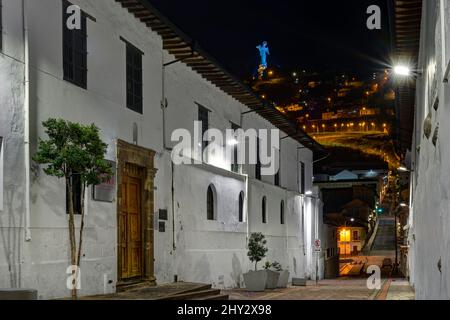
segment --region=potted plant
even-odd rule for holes
[[[266,270],[257,271],[257,263],[262,260],[265,256],[267,252],[266,242],[265,236],[261,233],[251,233],[248,244],[248,252],[247,254],[251,262],[255,262],[255,270],[243,274],[245,285],[248,291],[264,291],[266,286],[267,276]]]
[[[279,274],[279,277],[277,287],[280,288],[285,288],[287,287],[290,274],[288,270],[283,270],[281,264],[275,261],[275,262],[272,263],[272,268],[276,270]]]
[[[275,267],[274,266],[274,265],[268,261],[267,261],[264,267],[264,268],[266,271],[267,275],[266,288],[269,289],[273,289],[277,288],[279,277],[280,276],[279,272],[270,269]]]

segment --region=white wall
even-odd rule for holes
[[[95,123],[101,130],[102,139],[109,145],[107,159],[116,160],[116,140],[121,139],[132,143],[133,123],[139,125],[138,145],[157,151],[155,165],[158,170],[155,180],[155,213],[160,209],[167,209],[169,218],[165,232],[155,231],[155,270],[158,283],[172,282],[175,274],[179,280],[209,282],[218,287],[242,286],[241,273],[251,268],[245,249],[249,232],[262,231],[268,236],[269,247],[268,260],[278,261],[295,276],[310,276],[306,255],[311,252],[311,231],[306,238],[304,230],[314,225],[310,220],[315,209],[311,206],[306,210],[299,194],[299,160],[306,164],[306,190],[312,189],[312,152],[306,149],[290,138],[282,140],[281,188],[273,186],[274,176],[263,176],[261,181],[254,180],[254,165],[243,166],[249,178],[229,172],[229,164],[218,161],[198,166],[174,166],[174,176],[169,152],[163,150],[161,101],[162,97],[162,61],[169,61],[174,58],[162,51],[162,40],[113,0],[73,0],[97,21],[88,20],[88,78],[87,91],[63,80],[62,57],[62,9],[60,0],[27,1],[30,47],[31,152],[35,153],[38,138],[46,138],[41,123],[50,117],[58,117],[82,123]],[[24,215],[23,94],[22,32],[20,22],[20,1],[4,0],[4,54],[0,54],[0,125],[0,136],[4,137],[4,210],[0,212],[0,287],[20,286],[38,288],[41,298],[65,297],[71,293],[65,288],[69,254],[64,182],[47,176],[41,170],[33,166],[31,193],[31,242],[23,242]],[[197,102],[211,110],[210,126],[223,130],[230,127],[230,121],[248,128],[274,128],[268,121],[253,113],[240,117],[246,107],[205,80],[181,62],[166,69],[166,94],[169,104],[167,111],[167,141],[175,128],[192,129],[197,116]],[[117,238],[116,201],[105,203],[92,201],[89,189],[83,254],[81,295],[114,292],[117,278]],[[121,36],[143,51],[144,114],[139,114],[125,108],[125,45]],[[206,189],[211,182],[217,190],[217,221],[206,221]],[[248,198],[249,218],[241,223],[237,222],[238,193],[244,190]],[[268,224],[261,225],[261,195],[268,197]],[[285,226],[279,223],[280,200],[285,200]],[[172,176],[175,188],[172,205]]]
[[[408,241],[410,246],[409,259],[410,277],[418,299],[450,299],[450,236],[448,231],[450,227],[450,203],[448,195],[450,191],[449,166],[450,168],[450,149],[447,139],[450,133],[449,121],[450,117],[450,91],[448,85],[443,83],[443,75],[450,57],[449,45],[450,23],[450,9],[448,1],[433,0],[423,2],[423,8],[419,68],[424,70],[423,77],[418,77],[417,86],[415,128],[412,159],[414,171],[411,178],[412,194]],[[432,132],[429,140],[423,135],[423,121],[431,111]],[[436,146],[431,142],[434,131],[439,124],[439,132]],[[438,110],[433,110],[434,97],[439,97],[440,102]],[[441,271],[437,268],[440,260],[442,265]]]
[[[21,262],[23,258],[23,236],[24,188],[24,156],[23,137],[24,133],[23,120],[23,79],[22,48],[21,43],[22,35],[20,27],[20,5],[18,1],[12,0],[3,0],[3,52],[0,52],[0,134],[3,138],[3,189],[3,207],[0,211],[0,287],[18,287],[23,285],[22,279],[23,273]]]

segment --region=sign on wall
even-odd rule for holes
[[[116,189],[116,174],[115,176],[116,168],[116,163],[113,161],[107,160],[107,161],[111,166],[111,170],[112,168],[113,175],[110,180],[107,181],[103,183],[93,187],[93,200],[97,201],[106,202],[113,202],[114,200]]]
[[[321,251],[321,240],[319,239],[315,239],[314,244],[315,251]]]

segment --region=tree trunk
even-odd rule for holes
[[[77,273],[80,268],[81,260],[82,244],[84,225],[85,212],[84,208],[85,194],[85,189],[86,187],[84,182],[82,182],[81,193],[81,204],[80,208],[81,212],[81,219],[79,235],[78,253],[77,258]]]
[[[73,186],[71,176],[70,174],[66,179],[66,182],[68,186],[69,196],[69,232],[70,248],[71,262],[71,266],[77,266],[76,255],[76,245],[75,228],[74,213],[73,190]],[[77,300],[77,271],[75,274],[75,283],[72,283],[72,288],[71,295],[73,300]]]

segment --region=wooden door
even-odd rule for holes
[[[121,189],[122,194],[121,199],[121,208],[119,216],[119,241],[120,259],[119,263],[121,275],[120,279],[124,280],[132,278],[142,277],[143,272],[142,267],[142,218],[141,202],[142,194],[142,178],[140,177],[141,169],[137,166],[127,164],[122,176]]]

